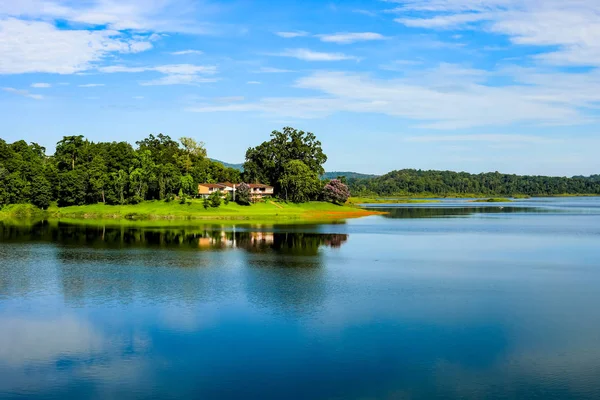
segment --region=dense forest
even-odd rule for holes
[[[476,194],[474,195],[525,195],[534,196],[538,195],[585,194],[600,194],[600,175],[595,175],[588,177],[579,176],[570,178],[562,177],[532,176],[524,176],[504,174],[498,172],[477,174],[470,174],[465,172],[439,171],[426,171],[410,169],[393,171],[385,175],[371,178],[349,178],[348,183],[353,195],[378,195],[389,196],[398,195],[429,194],[439,196]]]
[[[323,165],[327,158],[314,134],[287,127],[281,132],[273,131],[269,140],[247,151],[244,172],[209,158],[203,143],[185,137],[176,141],[166,134],[150,135],[133,146],[126,142],[93,142],[81,136],[67,136],[57,143],[54,155],[47,155],[44,147],[21,140],[10,144],[0,138],[0,205],[30,203],[44,210],[56,201],[58,207],[102,203],[113,205],[120,204],[136,204],[146,200],[181,200],[198,195],[198,184],[220,182],[269,184],[275,187],[275,194],[285,201],[302,202],[321,199],[336,203],[344,203],[349,195],[347,186],[336,180],[329,182],[318,179],[324,172]],[[248,185],[238,185],[236,201],[241,204],[249,204]],[[218,208],[221,194],[217,191],[212,197]]]
[[[197,195],[197,183],[224,181],[239,182],[241,178],[238,170],[224,167],[221,163],[215,162],[206,157],[206,150],[201,143],[189,138],[181,138],[178,143],[162,133],[137,142],[136,148],[125,142],[92,142],[81,136],[67,136],[57,143],[55,152],[52,156],[45,155],[45,148],[35,143],[28,144],[22,140],[9,144],[0,138],[0,206],[7,204],[31,203],[41,208],[46,208],[55,201],[61,206],[89,204],[104,202],[108,204],[135,204],[144,200],[161,199],[168,200],[176,194]]]

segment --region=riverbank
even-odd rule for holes
[[[223,204],[217,208],[204,208],[202,201],[198,200],[193,200],[185,205],[178,202],[149,201],[134,205],[107,205],[101,204],[63,207],[51,206],[46,212],[29,205],[10,205],[0,211],[0,219],[34,218],[38,219],[105,220],[188,220],[221,221],[225,220],[238,221],[266,222],[289,221],[321,221],[357,218],[381,213],[366,210],[347,205],[341,206],[323,202],[312,202],[299,204],[269,201],[253,204],[249,206],[241,206],[235,203]]]

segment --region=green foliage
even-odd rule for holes
[[[221,200],[222,193],[220,191],[216,191],[212,193],[210,197],[210,206],[214,208],[216,208],[220,207],[222,198]]]
[[[440,197],[462,195],[473,196],[488,195],[513,196],[517,194],[531,196],[540,196],[574,194],[600,194],[600,181],[594,179],[594,176],[569,178],[563,177],[525,176],[502,174],[498,172],[477,174],[470,174],[465,172],[439,171],[427,171],[407,169],[394,171],[379,177],[364,179],[348,179],[351,192],[356,195],[365,195],[376,194],[382,196],[407,195],[431,195]]]
[[[289,174],[289,166],[291,161],[298,161],[307,167],[317,178],[324,173],[323,164],[328,160],[322,150],[321,144],[313,133],[308,133],[289,127],[285,127],[282,132],[272,131],[271,139],[254,148],[250,148],[246,153],[246,161],[244,165],[244,179],[248,181],[273,185],[277,194],[284,196],[282,182],[288,182],[287,197],[305,198],[304,193],[300,194],[290,193],[289,177],[284,178],[284,174]]]
[[[62,207],[63,206],[80,205],[85,204],[86,196],[85,178],[84,174],[76,170],[70,170],[59,175],[59,182],[58,205]]]
[[[285,166],[278,182],[283,198],[287,201],[291,201],[297,203],[305,202],[315,197],[318,192],[320,185],[320,181],[317,174],[301,161],[297,160],[291,160]]]
[[[230,203],[231,199],[231,194],[228,192],[225,197],[224,200],[224,204],[227,205]]]
[[[50,206],[52,199],[52,189],[47,179],[43,176],[37,176],[33,178],[31,185],[31,203],[37,207],[41,209],[46,209]]]
[[[211,205],[211,204],[208,198],[206,196],[203,200],[203,205],[204,209],[208,209]]]
[[[239,185],[237,185],[235,195],[235,200],[237,204],[242,205],[249,205],[251,201],[250,187],[246,183],[242,183]]]

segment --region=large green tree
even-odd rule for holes
[[[328,159],[323,152],[321,144],[313,133],[306,132],[289,127],[285,127],[282,132],[273,130],[270,140],[263,143],[256,147],[248,149],[246,153],[246,161],[244,165],[244,180],[249,182],[270,184],[274,186],[277,194],[283,196],[282,178],[285,172],[289,174],[290,161],[300,161],[314,175],[319,176],[324,173],[323,165]],[[291,194],[288,186],[288,199]],[[299,164],[293,164],[297,168]]]
[[[297,203],[305,202],[315,198],[319,191],[320,187],[320,183],[319,176],[305,164],[301,161],[297,160],[292,160],[284,165],[283,172],[279,178],[278,184],[281,189],[283,197],[286,201],[291,201]]]

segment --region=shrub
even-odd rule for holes
[[[218,208],[221,204],[221,192],[219,191],[215,191],[217,192],[213,192],[210,197],[210,206],[214,208]]]

